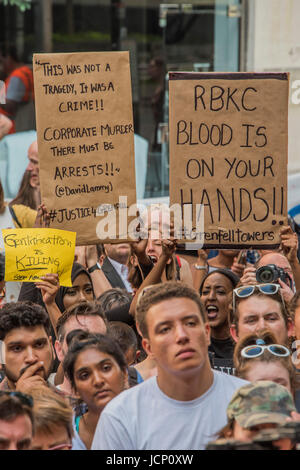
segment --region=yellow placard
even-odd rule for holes
[[[2,230],[5,252],[5,281],[32,282],[40,280],[40,277],[48,273],[58,273],[61,286],[72,287],[71,272],[74,259],[76,236],[76,232],[65,231],[57,229],[37,228],[30,229],[6,229]]]

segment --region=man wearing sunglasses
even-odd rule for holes
[[[294,331],[294,326],[284,301],[279,284],[259,284],[237,287],[233,292],[233,306],[231,332],[232,337],[236,342],[245,335],[267,329],[273,332],[279,344],[287,344],[288,337],[293,335]]]
[[[1,383],[0,389],[5,390],[15,390],[26,393],[30,393],[31,388],[38,386],[47,384],[47,380],[52,370],[54,354],[50,333],[50,321],[47,313],[41,306],[28,302],[17,302],[15,303],[8,303],[1,309],[0,324],[0,339],[4,344],[5,373],[6,377]]]
[[[34,421],[32,408],[33,404],[31,397],[18,392],[0,391],[0,450],[26,450],[30,449],[33,436],[33,429]]]

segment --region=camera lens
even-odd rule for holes
[[[276,279],[276,274],[272,268],[268,266],[264,266],[260,268],[259,268],[256,273],[256,278],[258,282],[263,283],[271,283],[275,281]]]

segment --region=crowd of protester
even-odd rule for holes
[[[60,286],[58,274],[48,272],[37,282],[19,284],[17,297],[11,302],[9,286],[5,281],[4,250],[0,251],[0,338],[2,342],[0,388],[0,449],[79,450],[198,450],[208,448],[257,448],[292,449],[297,448],[300,422],[299,342],[300,338],[300,273],[298,236],[293,224],[280,228],[281,245],[277,250],[231,249],[186,251],[171,237],[167,239],[149,237],[135,242],[114,244],[110,243],[76,247],[71,276],[72,287]],[[17,197],[8,204],[0,187],[0,229],[39,226],[41,216],[47,215],[47,209],[40,202],[37,142],[29,147],[29,163]]]

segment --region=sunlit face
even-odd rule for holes
[[[204,283],[202,291],[201,299],[205,307],[209,324],[212,329],[228,324],[229,308],[229,296],[233,288],[231,281],[227,277],[220,273],[213,273],[207,277]]]
[[[143,338],[143,346],[149,356],[155,360],[159,369],[165,374],[185,374],[198,369],[200,371],[208,359],[208,346],[210,342],[210,332],[209,325],[202,320],[198,305],[192,300],[188,298],[174,298],[162,301],[154,305],[148,310],[146,318],[148,330],[148,338]]]
[[[11,421],[0,420],[0,450],[27,450],[31,448],[32,434],[33,432],[31,420],[27,414],[18,416]]]
[[[280,361],[263,361],[253,360],[252,363],[250,359],[248,362],[248,367],[246,375],[244,378],[250,382],[254,382],[260,380],[268,380],[279,384],[283,386],[288,389],[290,393],[292,393],[289,372]]]
[[[233,337],[235,341],[250,333],[256,333],[264,329],[267,329],[273,332],[279,344],[285,344],[289,335],[293,333],[293,325],[289,322],[287,327],[281,311],[280,303],[271,296],[266,296],[260,297],[252,294],[251,296],[239,301],[237,306],[238,320],[238,327],[234,326],[231,331]]]
[[[88,409],[98,413],[102,411],[107,404],[111,400],[125,389],[127,374],[123,372],[115,359],[110,355],[95,348],[90,348],[82,351],[78,356],[74,365],[74,379],[76,391],[83,401],[88,405]]]
[[[39,375],[45,379],[49,377],[51,371],[54,352],[51,341],[51,337],[48,337],[46,332],[43,326],[39,325],[34,327],[22,327],[13,329],[6,335],[4,340],[5,348],[5,358],[6,362],[5,367],[6,375],[9,380],[15,383],[23,372],[30,366],[40,361],[43,361],[43,366],[36,371],[35,375]]]
[[[34,141],[30,146],[28,150],[28,155],[29,163],[26,169],[27,170],[31,172],[30,181],[30,185],[33,187],[38,187],[40,183],[39,180],[39,159],[37,141]]]
[[[57,425],[52,425],[48,432],[42,432],[38,429],[35,433],[32,441],[32,445],[31,450],[69,450],[71,446],[72,442],[67,429],[64,425],[59,424]]]
[[[67,344],[66,339],[69,333],[74,330],[81,329],[88,332],[98,334],[107,334],[107,329],[106,325],[104,321],[100,316],[94,315],[79,315],[77,316],[71,316],[66,322],[63,328],[64,334],[62,342],[56,341],[55,345],[59,361],[62,362],[67,352],[68,348]]]
[[[80,273],[76,278],[73,283],[72,287],[68,287],[66,293],[63,298],[63,303],[66,310],[73,305],[80,302],[85,301],[92,301],[94,298],[93,287],[89,278],[85,273]]]

